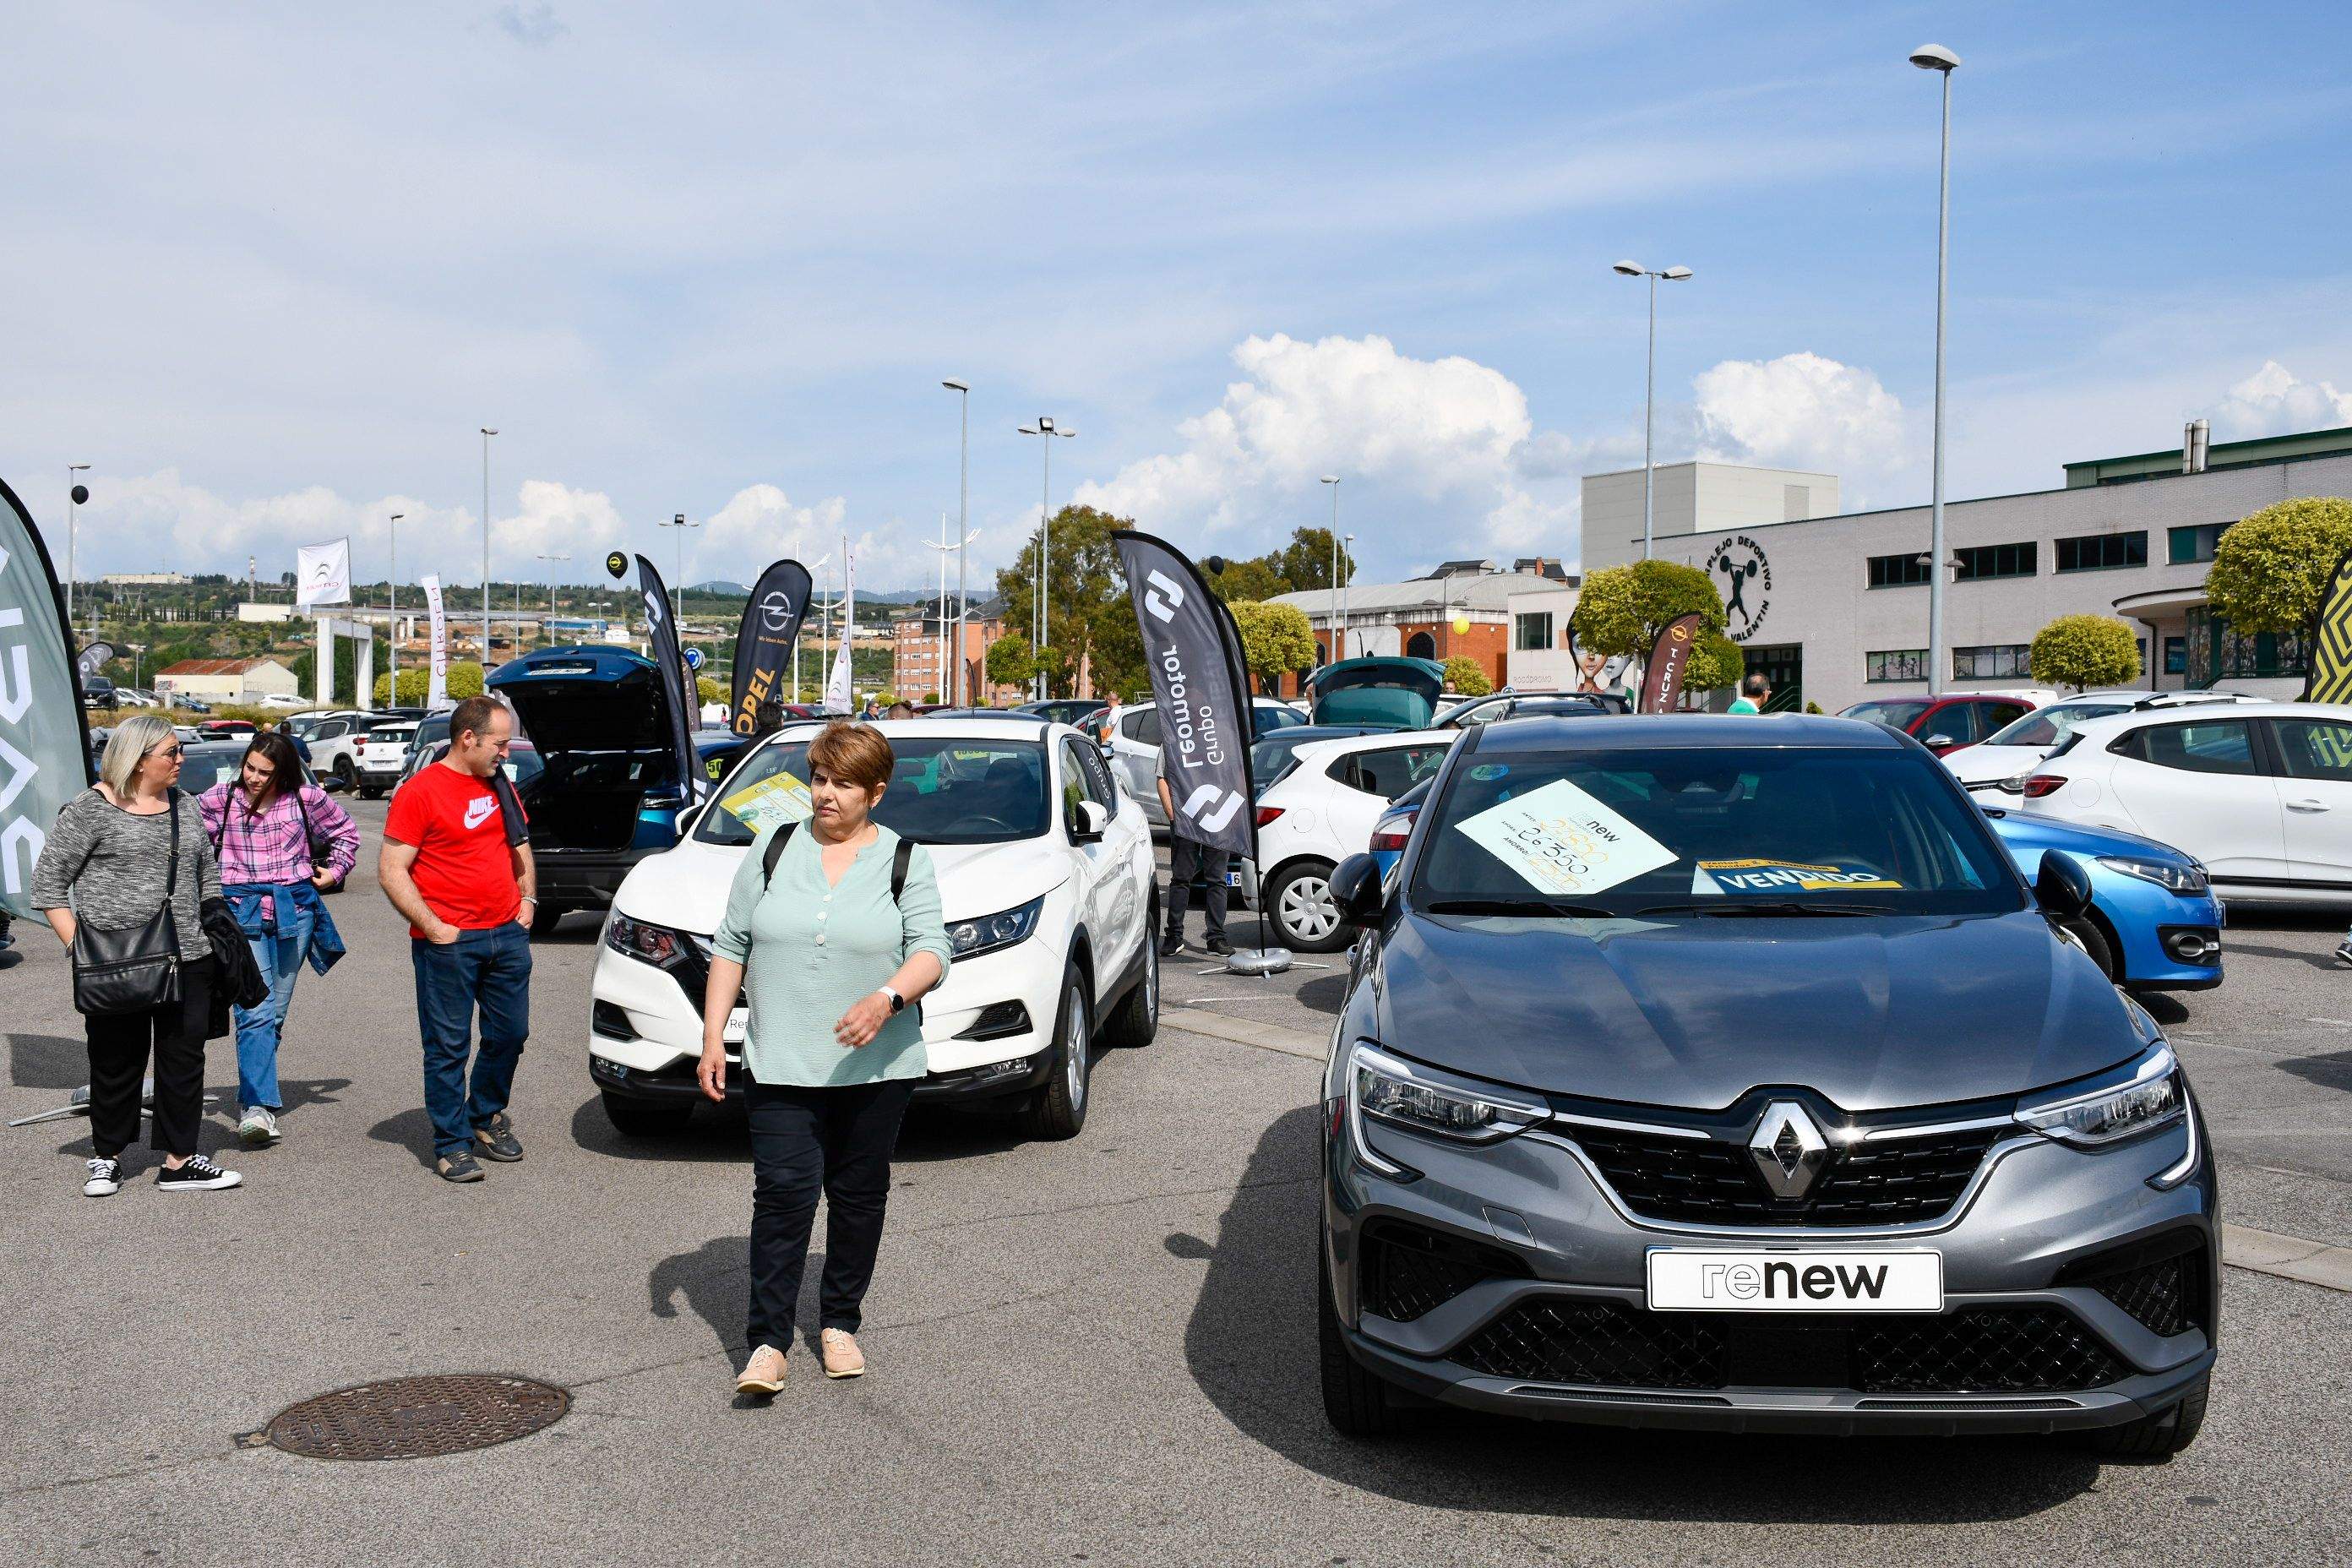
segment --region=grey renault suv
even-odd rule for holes
[[[1870,723],[1784,716],[1541,720],[1469,728],[1446,758],[1402,858],[1384,882],[1368,856],[1335,870],[1333,897],[1361,933],[1327,1076],[1320,1295],[1322,1394],[1332,1423],[1352,1436],[1386,1432],[1416,1403],[1618,1426],[1840,1433],[2076,1432],[2105,1450],[2156,1456],[2186,1447],[2201,1423],[2215,1352],[2220,1284],[2216,1181],[2188,1081],[2158,1026],[2056,928],[2089,899],[2078,869],[2053,856],[2029,889],[1959,786],[1918,742]]]

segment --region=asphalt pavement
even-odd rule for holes
[[[1341,959],[1314,957],[1279,979],[1242,980],[1205,959],[1169,968],[1171,1020],[1152,1046],[1104,1058],[1087,1131],[1068,1143],[1024,1143],[1005,1118],[926,1113],[908,1125],[863,1340],[874,1369],[862,1382],[827,1384],[804,1345],[772,1407],[736,1408],[751,1193],[740,1116],[712,1112],[677,1139],[625,1142],[607,1126],[585,1074],[587,984],[597,923],[581,915],[536,948],[533,1040],[519,1072],[514,1120],[529,1157],[458,1188],[430,1175],[404,934],[369,875],[383,805],[361,802],[364,868],[332,906],[353,951],[334,974],[300,980],[284,1058],[286,1142],[254,1153],[233,1144],[234,1049],[214,1043],[207,1148],[247,1175],[239,1191],[164,1197],[142,1150],[120,1196],[79,1196],[87,1124],[73,1120],[7,1131],[17,1194],[0,1272],[12,1308],[0,1451],[0,1563],[1557,1563],[2335,1561],[2352,1553],[2352,1294],[2231,1268],[2213,1407],[2199,1444],[2169,1464],[2108,1464],[2053,1442],[1684,1437],[1441,1416],[1399,1440],[1355,1445],[1328,1432],[1317,1398],[1312,1293],[1319,1048],[1345,982]],[[2337,923],[2232,911],[2224,988],[2155,1005],[2192,1072],[2218,1145],[2231,1221],[2316,1242],[2352,1247],[2352,973],[2330,961]],[[450,1458],[367,1464],[313,1460],[238,1442],[297,1399],[381,1377],[459,1371],[522,1373],[570,1390],[571,1414],[536,1436]],[[62,952],[23,925],[0,970],[11,1117],[58,1103],[88,1076]]]

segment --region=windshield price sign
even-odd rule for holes
[[[1484,811],[1457,825],[1459,829],[1544,894],[1570,897],[1599,891],[1676,861],[1678,856],[1620,814],[1564,778]]]

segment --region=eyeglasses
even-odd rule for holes
[[[183,754],[183,747],[175,742],[144,754],[165,760],[178,760]]]

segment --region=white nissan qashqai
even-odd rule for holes
[[[875,819],[927,847],[936,868],[954,960],[945,983],[922,1002],[929,1069],[916,1098],[968,1104],[1018,1102],[1032,1136],[1070,1138],[1087,1119],[1093,1046],[1144,1046],[1156,1031],[1160,995],[1156,932],[1159,895],[1150,829],[1140,807],[1118,790],[1096,747],[1071,726],[1012,716],[878,722],[896,753],[892,778]],[[767,737],[741,758],[710,800],[682,820],[679,844],[636,865],[619,887],[603,932],[593,980],[589,1068],[611,1121],[623,1134],[650,1135],[681,1131],[701,1096],[696,1081],[711,945],[736,868],[761,829],[808,816],[807,749],[823,726],[801,722]],[[740,1095],[740,1043],[747,1010],[738,1003],[729,1026],[728,1092]]]

